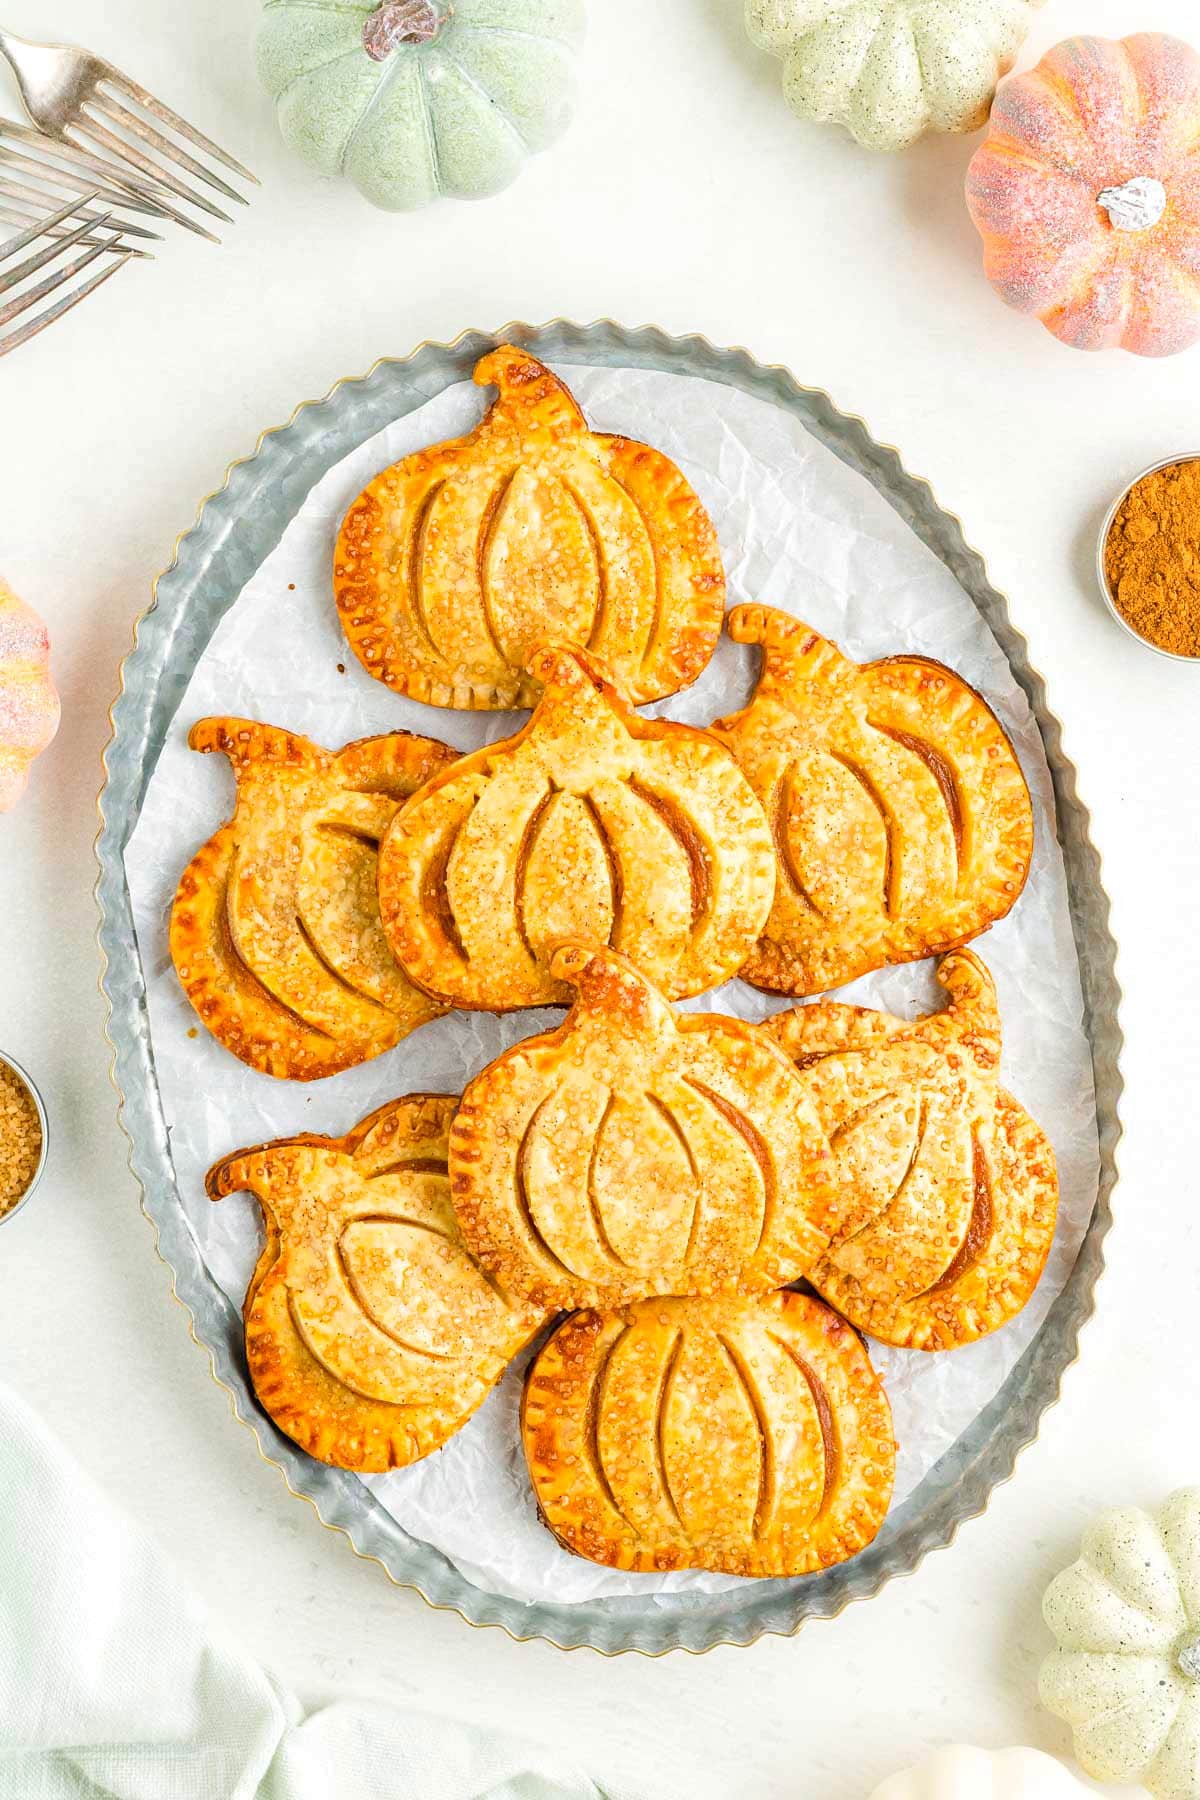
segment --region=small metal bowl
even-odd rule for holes
[[[47,1113],[42,1096],[33,1080],[25,1069],[12,1057],[0,1052],[0,1064],[11,1070],[25,1087],[33,1100],[41,1130],[41,1150],[37,1164],[28,1186],[20,1198],[5,1211],[0,1213],[0,1226],[15,1217],[29,1201],[40,1183],[47,1163],[49,1146],[49,1133]]]
[[[1104,519],[1100,533],[1097,554],[1097,570],[1100,590],[1114,619],[1135,642],[1159,655],[1174,661],[1196,666],[1200,664],[1200,656],[1174,652],[1158,644],[1135,629],[1118,608],[1108,582],[1105,554],[1110,533],[1118,513],[1131,491],[1141,481],[1163,469],[1190,462],[1200,462],[1200,451],[1169,456],[1149,466],[1127,483],[1113,502]]]

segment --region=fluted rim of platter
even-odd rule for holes
[[[238,1420],[252,1432],[260,1455],[360,1557],[379,1563],[391,1581],[478,1627],[498,1627],[520,1642],[541,1637],[561,1648],[650,1655],[747,1645],[768,1634],[793,1635],[808,1621],[827,1620],[918,1568],[928,1553],[952,1543],[961,1525],[981,1514],[1038,1432],[1078,1354],[1079,1334],[1093,1312],[1116,1179],[1120,1121],[1120,987],[1100,860],[1043,679],[958,517],[941,506],[927,481],[908,472],[896,448],[875,442],[865,423],[779,365],[762,365],[743,347],[720,348],[701,335],[673,336],[659,327],[556,319],[540,325],[513,321],[494,332],[467,329],[451,342],[426,340],[406,358],[382,358],[363,376],[342,378],[322,398],[299,405],[287,423],[262,433],[252,454],[230,463],[221,486],[202,501],[137,622],[112,709],[98,809],[98,932],[111,1076],[142,1206],[190,1329]],[[850,1562],[808,1577],[749,1583],[717,1595],[605,1599],[571,1606],[521,1601],[476,1587],[440,1552],[405,1533],[356,1476],[312,1461],[275,1427],[255,1403],[240,1355],[239,1315],[205,1268],[183,1217],[158,1097],[144,988],[124,870],[124,854],[167,726],[204,643],[319,478],[359,441],[471,372],[480,355],[507,341],[554,362],[667,369],[721,382],[781,406],[878,489],[970,595],[1002,647],[1039,723],[1054,787],[1096,1084],[1100,1177],[1095,1210],[1072,1272],[1036,1338],[995,1397],[889,1520],[875,1543]],[[207,629],[195,640],[197,607]]]

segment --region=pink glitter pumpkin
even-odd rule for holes
[[[984,241],[986,273],[1007,304],[1035,316],[1064,343],[1090,351],[1118,346],[1145,356],[1171,356],[1200,340],[1200,55],[1180,39],[1147,32],[1116,41],[1080,36],[1058,45],[1031,71],[1002,86],[992,111],[987,138],[970,163],[966,188],[969,210]]]
[[[49,670],[49,637],[41,619],[0,580],[0,812],[11,810],[24,792],[32,759],[48,746],[57,731],[60,717],[59,700]]]

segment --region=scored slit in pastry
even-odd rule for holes
[[[542,649],[531,662],[545,688],[530,723],[514,737],[472,753],[437,775],[397,813],[379,851],[379,897],[383,926],[396,958],[414,981],[439,999],[463,1007],[501,1010],[567,1001],[570,993],[548,968],[552,944],[578,934],[613,944],[673,998],[698,993],[735,974],[768,917],[776,876],[773,844],[762,808],[732,755],[705,732],[672,722],[639,718],[584,652],[566,647]]]
[[[341,1139],[304,1136],[237,1151],[214,1165],[206,1181],[211,1199],[249,1190],[262,1203],[267,1239],[247,1292],[244,1311],[247,1363],[257,1398],[276,1424],[313,1457],[338,1467],[367,1472],[404,1466],[440,1447],[474,1413],[514,1357],[545,1320],[542,1314],[516,1303],[487,1278],[462,1244],[450,1200],[446,1167],[448,1131],[456,1100],[448,1096],[413,1095],[379,1109]]]
[[[736,642],[762,646],[762,667],[749,707],[710,728],[737,757],[768,814],[777,849],[779,874],[773,907],[762,937],[740,973],[764,989],[803,997],[841,985],[877,967],[919,959],[966,942],[1009,912],[1025,884],[1033,852],[1033,817],[1029,794],[1016,756],[994,714],[979,695],[948,668],[924,658],[897,655],[861,667],[793,616],[759,606],[740,606],[729,613],[728,632]]]
[[[538,1353],[527,1374],[521,1432],[537,1503],[547,1527],[568,1550],[598,1563],[640,1573],[699,1568],[755,1578],[801,1575],[846,1560],[873,1541],[886,1515],[894,1479],[895,1448],[890,1407],[857,1333],[820,1302],[791,1291],[760,1298],[659,1299],[614,1312],[580,1311],[561,1324]]]
[[[538,685],[528,658],[548,636],[576,642],[594,652],[637,705],[671,695],[700,675],[716,647],[724,605],[724,577],[714,525],[678,468],[661,453],[624,437],[592,432],[566,386],[534,356],[503,345],[478,362],[473,379],[500,391],[483,422],[469,435],[419,451],[378,475],[350,507],[334,550],[334,590],[347,641],[370,675],[414,698],[444,707],[502,709],[534,704]]]
[[[183,989],[209,1031],[231,1052],[261,1073],[298,1080],[316,1080],[375,1057],[445,1009],[407,979],[388,948],[379,917],[377,869],[379,839],[405,799],[455,759],[455,751],[435,740],[398,732],[353,743],[334,754],[296,733],[234,717],[199,720],[188,737],[191,748],[227,754],[238,782],[235,815],[198,852],[181,877],[172,912],[169,947]]]
[[[819,1292],[858,1328],[888,1344],[920,1350],[950,1349],[996,1330],[1023,1309],[1041,1277],[1054,1238],[1058,1198],[1055,1158],[1048,1139],[1022,1106],[998,1084],[1002,1034],[994,984],[980,958],[965,949],[944,957],[937,972],[951,999],[946,1010],[912,1022],[836,1002],[820,1002],[777,1015],[765,1027],[793,1060],[830,1140],[842,1207],[831,1245],[808,1275]]]
[[[450,1170],[454,1205],[464,1240],[501,1286],[543,1308],[620,1304],[654,1294],[761,1291],[806,1274],[828,1243],[837,1196],[830,1184],[828,1143],[791,1061],[757,1026],[734,1017],[676,1012],[633,964],[612,950],[577,942],[556,950],[552,971],[576,991],[575,1005],[559,1030],[518,1043],[490,1065],[466,1088],[450,1136]]]

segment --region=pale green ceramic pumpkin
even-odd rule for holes
[[[474,197],[495,193],[512,182],[527,155],[551,144],[570,118],[573,54],[583,35],[583,0],[353,0],[266,0],[258,47],[259,78],[276,101],[280,126],[286,142],[327,175],[347,177],[374,204],[392,210],[413,210],[443,195]]]
[[[1084,1534],[1081,1557],[1054,1580],[1044,1596],[1043,1612],[1059,1646],[1042,1665],[1039,1687],[1042,1703],[1073,1727],[1075,1754],[1085,1773],[1102,1782],[1141,1782],[1157,1800],[1200,1800],[1200,1487],[1173,1493],[1156,1517],[1131,1505],[1100,1514]]]
[[[1042,0],[746,0],[746,25],[753,41],[783,59],[784,92],[789,105],[800,117],[843,124],[866,147],[892,151],[905,148],[928,130],[964,133],[984,124],[1000,77],[1010,69]]]

